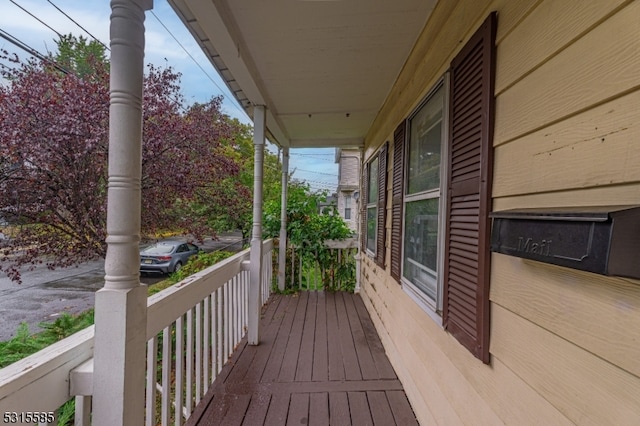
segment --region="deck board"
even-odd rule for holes
[[[263,310],[260,333],[260,346],[251,346],[242,341],[188,421],[186,425],[395,425],[418,425],[413,411],[387,357],[366,309],[359,296],[347,293],[303,292],[296,295],[273,295]]]
[[[314,349],[317,309],[317,292],[305,292],[309,297],[305,316],[297,367],[295,373],[295,381],[311,381],[313,370],[313,363]]]
[[[316,324],[314,344],[313,366],[312,381],[327,381],[329,368],[328,365],[328,346],[327,323],[325,292],[318,292],[317,295],[316,320]]]
[[[305,291],[298,294],[298,303],[292,326],[282,362],[282,364],[278,378],[278,382],[290,382],[294,381],[297,366],[301,353],[301,344],[303,332],[305,324],[305,319],[309,297],[309,292]]]

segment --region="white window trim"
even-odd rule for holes
[[[444,285],[444,248],[446,235],[446,216],[448,191],[447,185],[449,149],[448,143],[449,139],[449,98],[450,94],[449,71],[429,90],[429,92],[407,118],[407,137],[405,141],[404,176],[403,210],[401,248],[401,269],[400,273],[402,288],[434,321],[442,326],[443,295]],[[404,276],[404,250],[406,225],[404,218],[406,202],[435,198],[427,196],[439,191],[438,232],[438,242],[437,261],[438,269],[436,287],[436,301],[433,300]],[[416,194],[407,195],[406,191],[408,187],[407,177],[408,171],[409,148],[411,135],[410,121],[441,87],[443,91],[442,132],[441,142],[440,181],[440,189],[426,191]]]
[[[343,215],[346,221],[347,220],[352,220],[352,214],[351,216],[352,208],[352,198],[351,193],[348,193],[344,194],[344,210]],[[349,218],[347,218],[347,210],[349,213]]]
[[[374,203],[369,199],[371,178],[371,166],[374,161],[378,161],[378,169],[380,165],[379,158],[380,150],[378,150],[371,158],[367,164],[368,170],[367,176],[368,180],[367,185],[367,203],[365,207],[365,223],[367,223],[365,236],[366,240],[365,243],[366,253],[370,258],[375,258],[377,249],[377,243],[378,225],[377,221],[378,213],[378,207],[379,187],[377,194],[376,192]],[[375,208],[376,212],[375,217],[375,222],[376,224],[374,232],[374,248],[372,251],[368,246],[369,235],[368,232],[368,212],[370,208]],[[377,181],[378,179],[379,170],[374,177]]]

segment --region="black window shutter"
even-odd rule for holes
[[[483,362],[489,363],[489,338],[490,316],[489,287],[490,258],[489,247],[490,231],[491,189],[493,154],[492,142],[493,137],[495,54],[496,13],[492,13],[454,59],[451,64],[451,89],[449,110],[450,132],[447,207],[447,226],[445,246],[444,297],[443,316],[445,329],[449,332]]]
[[[385,266],[385,251],[386,229],[386,195],[387,190],[386,186],[387,176],[387,158],[388,144],[386,141],[378,153],[378,189],[377,212],[377,224],[376,247],[376,251],[375,262],[384,269]]]
[[[369,163],[365,163],[363,166],[362,180],[361,209],[360,223],[361,227],[361,252],[366,254],[367,238],[367,214],[368,192],[368,183],[369,167]]]
[[[404,155],[405,143],[406,121],[403,121],[397,128],[394,133],[393,158],[392,193],[391,243],[390,270],[391,275],[399,284],[401,281],[402,238],[403,204],[404,178]]]

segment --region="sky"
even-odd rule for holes
[[[224,97],[223,112],[246,123],[252,123],[237,103],[215,69],[204,55],[191,35],[165,0],[154,0],[154,8],[146,13],[146,33],[145,62],[161,67],[169,66],[182,74],[181,87],[187,103],[208,101],[211,97],[220,95]],[[56,33],[94,38],[109,46],[109,17],[111,12],[109,0],[0,0],[0,36],[5,35],[11,36],[43,54],[55,50]],[[290,168],[294,178],[307,181],[313,190],[327,189],[334,193],[337,185],[337,165],[334,160],[334,149],[291,149]],[[0,48],[18,53],[21,58],[27,58],[28,54],[1,37]],[[277,152],[277,148],[271,144],[270,151]]]

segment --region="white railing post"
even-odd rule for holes
[[[262,212],[263,190],[263,167],[265,140],[265,130],[266,108],[262,105],[256,105],[254,108],[254,147],[255,151],[254,158],[254,183],[253,206],[253,225],[250,256],[250,269],[251,281],[249,297],[249,313],[248,336],[248,344],[253,345],[259,344],[259,321],[261,304],[262,270]]]
[[[278,287],[281,292],[285,289],[286,254],[287,244],[287,203],[288,181],[289,153],[289,147],[284,147],[282,153],[283,153],[282,164],[282,179],[281,210],[281,226],[279,238],[278,269]]]
[[[139,278],[139,244],[140,236],[142,113],[145,10],[151,9],[153,0],[112,0],[110,29],[111,51],[110,65],[109,160],[107,223],[107,251],[105,263],[105,285],[95,296],[95,346],[93,416],[93,425],[141,425],[144,421],[146,319],[147,297],[146,286],[141,285]]]

